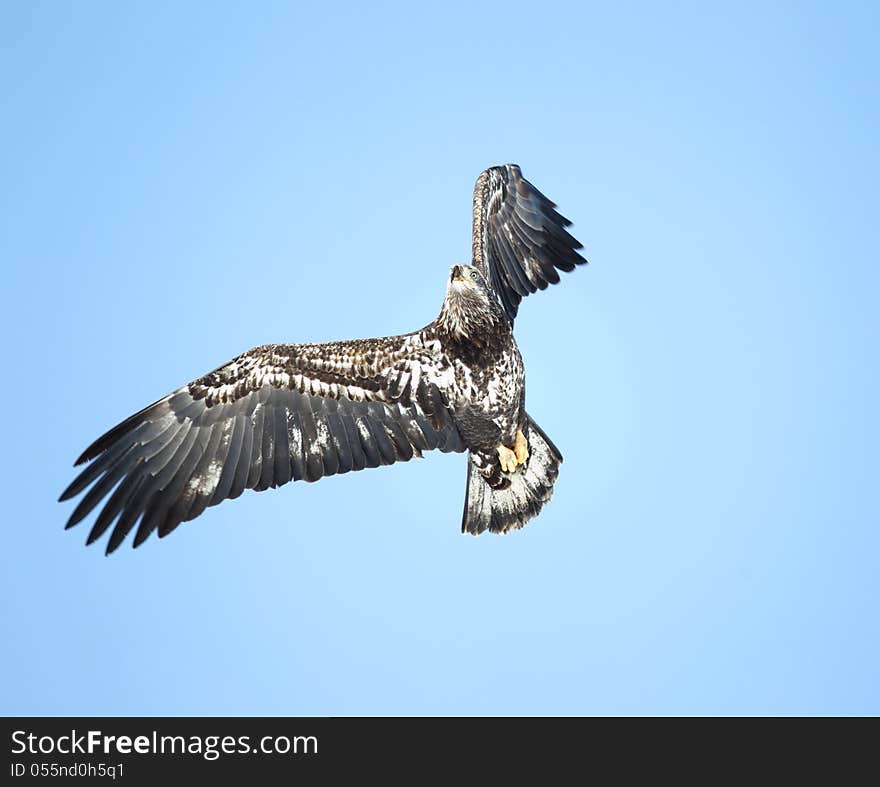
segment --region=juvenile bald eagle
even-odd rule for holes
[[[88,490],[69,518],[67,528],[77,524],[108,496],[86,539],[91,544],[113,526],[106,550],[112,553],[137,525],[132,545],[138,546],[155,530],[161,538],[222,500],[238,497],[246,489],[264,490],[295,480],[315,481],[325,476],[406,461],[427,451],[470,452],[462,532],[504,532],[524,526],[549,500],[563,457],[525,410],[524,366],[511,329],[522,297],[559,281],[559,273],[586,262],[576,251],[582,246],[564,229],[571,223],[554,210],[556,206],[522,176],[519,166],[510,164],[485,170],[477,180],[473,197],[473,265],[453,265],[439,317],[419,331],[392,337],[313,344],[276,344],[257,347],[168,395],[125,420],[91,444],[75,464],[89,463],[61,495],[62,502]]]

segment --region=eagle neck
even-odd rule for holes
[[[435,329],[440,340],[450,354],[467,362],[489,361],[509,349],[512,339],[512,332],[510,324],[505,317],[483,313],[475,315],[464,321],[457,314],[454,318],[443,309],[435,324]]]

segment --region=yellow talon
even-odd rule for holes
[[[516,472],[518,466],[525,464],[529,456],[527,441],[521,431],[518,431],[516,437],[513,449],[509,448],[503,444],[498,446],[497,450],[502,470],[506,472],[512,473]]]
[[[515,456],[518,464],[524,465],[527,461],[529,456],[528,445],[527,441],[521,430],[518,430],[514,447]]]
[[[517,465],[516,453],[502,444],[498,446],[497,450],[502,470],[510,473],[515,472]]]

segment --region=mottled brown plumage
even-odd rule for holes
[[[462,527],[466,532],[508,532],[537,514],[551,494],[562,456],[525,412],[525,374],[512,329],[523,296],[558,280],[556,269],[567,270],[584,261],[576,251],[580,246],[563,228],[569,224],[540,192],[522,178],[519,167],[508,165],[487,170],[477,180],[474,197],[474,266],[453,266],[439,317],[419,331],[391,337],[310,344],[276,344],[257,347],[175,391],[119,424],[86,448],[76,464],[89,463],[61,496],[62,501],[86,492],[68,520],[68,527],[78,523],[104,501],[87,539],[89,544],[111,529],[106,552],[112,552],[133,530],[135,547],[155,531],[161,537],[225,499],[236,498],[246,489],[262,490],[296,480],[314,481],[323,477],[408,460],[430,450],[469,452],[467,497]]]

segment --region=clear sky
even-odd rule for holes
[[[422,4],[68,3],[3,2],[0,18],[3,387],[2,712],[20,714],[481,714],[880,713],[880,518],[878,502],[878,70],[876,4],[464,3]],[[89,525],[62,531],[73,504],[54,501],[73,476],[72,461],[92,439],[127,415],[251,346],[272,341],[317,341],[404,332],[430,322],[440,308],[449,264],[469,260],[471,188],[483,167],[510,161],[561,207],[592,264],[524,303],[516,328],[528,375],[528,409],[566,455],[554,498],[536,521],[507,537],[459,535],[466,465],[456,454],[243,496],[134,551],[83,546]]]

